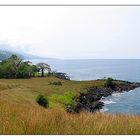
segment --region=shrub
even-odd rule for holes
[[[62,83],[59,81],[55,82],[49,82],[49,85],[55,85],[62,86]]]
[[[113,78],[107,78],[104,85],[106,87],[114,89],[113,88],[115,87],[115,83],[112,81],[114,81]]]
[[[47,99],[42,95],[38,95],[36,99],[36,102],[40,105],[46,108],[46,106],[47,108],[49,104]]]

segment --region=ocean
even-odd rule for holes
[[[42,59],[34,60],[31,60],[33,63],[44,62],[49,64],[53,70],[57,70],[59,72],[64,72],[68,74],[72,80],[89,80],[100,79],[106,77],[111,77],[115,79],[125,80],[133,82],[140,82],[140,59],[116,59],[110,60],[106,59],[102,59],[78,60],[57,60],[59,59],[49,60]],[[102,99],[105,104],[104,108],[100,111],[112,113],[136,114],[140,114],[140,88],[135,89],[135,90],[128,92],[114,94],[106,98]]]

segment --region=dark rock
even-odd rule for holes
[[[70,80],[70,77],[65,73],[58,72],[54,73],[54,76],[58,78],[66,80]]]
[[[97,87],[95,86],[86,88],[80,92],[80,95],[74,99],[75,103],[75,105],[73,106],[67,106],[67,111],[73,113],[75,112],[78,113],[81,111],[86,110],[84,111],[94,112],[100,110],[104,105],[104,103],[100,101],[102,97],[106,97],[113,94],[114,93],[118,93],[126,91],[134,90],[136,88],[140,87],[140,83],[130,83],[132,82],[118,80],[114,80],[115,84],[115,86],[113,88],[109,87]]]

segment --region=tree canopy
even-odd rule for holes
[[[51,70],[50,66],[48,64],[44,63],[38,63],[37,66],[41,72],[41,77],[44,77],[44,73],[46,69],[50,75]]]
[[[38,70],[38,68],[34,65],[32,64],[28,61],[23,61],[22,59],[15,55],[12,55],[11,57],[7,59],[2,61],[1,63],[0,61],[0,78],[29,78],[35,76],[35,74]]]

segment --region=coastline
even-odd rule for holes
[[[135,89],[140,87],[140,83],[136,82],[132,82],[121,80],[114,80],[112,81],[116,84],[115,85],[114,87],[109,87],[99,86],[101,87],[94,86],[83,89],[87,91],[85,93],[80,92],[80,95],[74,99],[75,103],[76,104],[74,108],[70,106],[67,109],[67,111],[71,113],[71,112],[75,113],[74,112],[78,113],[82,111],[86,111],[93,112],[102,110],[105,104],[102,100],[103,96],[105,98],[112,95],[113,94],[121,93],[126,92],[133,91]],[[102,82],[105,79],[99,79],[97,80]]]

